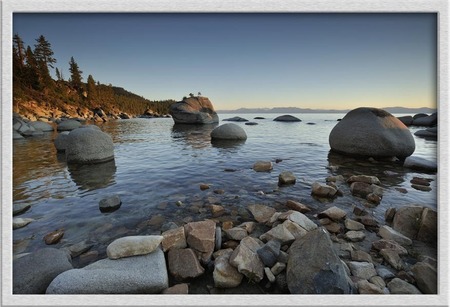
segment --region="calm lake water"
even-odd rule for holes
[[[386,191],[380,205],[368,208],[379,221],[383,221],[385,209],[414,203],[436,208],[437,200],[437,187],[436,174],[425,173],[404,169],[396,163],[352,159],[329,153],[328,137],[331,130],[345,114],[293,114],[301,119],[300,123],[273,122],[273,118],[282,114],[219,114],[221,120],[238,115],[259,124],[252,127],[238,122],[245,130],[249,138],[244,142],[236,144],[211,144],[210,133],[214,126],[174,126],[172,118],[118,120],[99,125],[101,129],[112,136],[115,146],[115,160],[111,162],[75,168],[67,166],[63,155],[58,155],[52,142],[57,133],[49,133],[43,136],[13,141],[13,204],[29,203],[33,207],[19,217],[36,219],[26,227],[13,231],[14,254],[33,251],[46,246],[43,240],[44,235],[62,227],[66,233],[57,247],[63,247],[85,240],[92,243],[100,258],[104,255],[105,248],[115,238],[128,235],[159,234],[162,224],[171,221],[181,224],[185,221],[211,218],[210,204],[221,204],[226,212],[219,220],[232,220],[237,223],[251,218],[245,208],[248,204],[261,203],[286,211],[284,204],[287,199],[297,200],[315,209],[315,213],[334,205],[351,213],[353,205],[364,205],[365,201],[351,196],[348,185],[343,185],[344,196],[329,202],[322,202],[311,197],[311,185],[315,180],[325,184],[325,178],[331,175],[365,174],[378,176]],[[438,142],[415,137],[416,145],[415,155],[436,161]],[[111,213],[102,213],[99,209],[99,201],[103,198],[115,194],[119,195],[123,203],[120,209]],[[412,189],[410,180],[415,176],[433,179],[431,193]],[[252,165],[259,160],[269,160],[274,162],[278,159],[283,161],[274,164],[274,170],[268,173],[257,173],[252,170]],[[278,187],[278,175],[285,170],[293,172],[298,180],[294,186]],[[201,191],[199,187],[201,183],[211,184],[211,189]],[[335,173],[326,168],[330,165],[338,165],[339,169]],[[394,176],[384,175],[386,170],[398,173]],[[403,188],[407,190],[405,195],[394,188]],[[262,116],[266,119],[254,120],[254,116]],[[412,133],[422,128],[410,127]],[[224,194],[217,194],[214,190],[223,190]]]

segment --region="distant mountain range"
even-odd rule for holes
[[[312,109],[308,108],[286,107],[276,107],[274,108],[241,108],[234,110],[218,110],[217,113],[268,113],[348,113],[351,109],[342,110],[328,109]],[[392,107],[391,107],[387,107],[382,109],[390,113],[408,113],[412,115],[419,113],[428,113],[426,114],[437,112],[437,110],[435,109],[425,107],[419,108]]]

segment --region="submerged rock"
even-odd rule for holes
[[[248,122],[248,120],[244,118],[237,116],[234,117],[225,119],[223,119],[223,121],[227,121],[242,122]]]
[[[401,121],[384,110],[373,108],[367,108],[363,107],[352,110],[333,128],[329,136],[329,142],[331,149],[337,152],[350,155],[376,157],[389,157],[394,156],[403,158],[411,155],[415,149],[415,144],[414,139],[409,130]]]
[[[54,141],[55,148],[56,148],[58,152],[65,152],[67,145],[68,136],[70,132],[68,131],[64,131],[60,133],[57,136]]]
[[[273,168],[273,163],[269,161],[258,161],[254,163],[253,167],[252,167],[254,171],[259,172],[267,172],[272,170]]]
[[[119,209],[122,203],[120,198],[118,195],[114,195],[100,200],[99,204],[99,208],[101,212],[111,212],[116,210]]]
[[[219,118],[210,100],[206,97],[191,97],[185,98],[183,100],[173,104],[170,107],[169,113],[172,117],[176,125],[177,124],[211,124],[219,122]]]
[[[427,171],[436,172],[437,170],[437,163],[420,157],[412,156],[407,158],[406,158],[404,162],[403,167],[409,168],[417,170],[423,170]]]

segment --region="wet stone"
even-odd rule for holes
[[[347,218],[344,222],[344,225],[347,230],[351,230],[355,231],[364,230],[365,228],[363,224],[353,220]]]
[[[363,241],[365,238],[365,233],[362,231],[349,231],[345,233],[345,239],[350,241],[352,242],[356,242]]]
[[[268,161],[256,161],[253,166],[253,170],[256,172],[267,172],[273,169],[273,165],[272,162]]]
[[[86,241],[82,241],[70,246],[67,249],[70,254],[72,258],[74,258],[89,250],[91,247],[92,249],[93,244]]]
[[[368,280],[369,279],[377,274],[373,264],[368,262],[362,262],[352,261],[348,263],[348,265],[351,271],[352,275],[360,278]]]
[[[200,184],[200,190],[203,190],[201,191],[209,189],[211,187],[207,184]]]
[[[168,264],[169,272],[174,276],[176,280],[184,280],[190,278],[194,278],[203,274],[205,270],[200,264],[198,260],[196,255],[192,249],[189,248],[185,249],[170,249],[168,253]]]
[[[249,205],[248,208],[257,222],[262,223],[269,221],[272,216],[276,211],[275,209],[267,206],[258,204],[253,204],[255,205]]]
[[[339,221],[345,218],[346,214],[347,213],[343,210],[337,207],[334,206],[318,214],[318,217],[321,218],[327,217],[335,221]]]
[[[286,205],[289,209],[301,212],[302,213],[306,213],[311,211],[311,209],[307,206],[299,202],[292,200],[288,200],[286,203]]]
[[[432,190],[432,188],[428,186],[419,185],[415,184],[412,184],[411,187],[417,190],[421,191],[428,192]]]
[[[13,216],[15,216],[21,214],[25,212],[31,208],[31,205],[29,204],[14,204],[13,207]]]
[[[214,204],[210,206],[210,209],[213,217],[217,217],[222,216],[225,212],[225,210],[223,206],[219,205],[216,205]]]
[[[385,213],[385,221],[389,223],[391,223],[393,220],[396,213],[396,209],[391,207],[392,208],[388,208]]]
[[[404,268],[404,264],[399,255],[396,251],[389,249],[382,249],[380,252],[380,253],[386,261],[388,263],[394,268],[397,270],[400,270]]]
[[[351,253],[351,259],[354,261],[365,262],[372,263],[373,261],[371,256],[367,253],[363,251],[359,250],[352,250]]]
[[[292,172],[288,171],[282,171],[284,172],[280,173],[279,178],[278,185],[282,186],[283,185],[290,185],[295,184],[296,180],[296,178],[294,174]]]
[[[32,222],[34,221],[34,219],[28,218],[13,218],[13,229],[17,229],[22,228],[26,226]]]
[[[389,290],[391,294],[421,294],[421,292],[413,285],[399,278],[394,278],[394,279],[390,281],[387,285]]]
[[[183,226],[168,230],[162,233],[163,240],[162,241],[162,248],[164,252],[168,251],[172,248],[186,248],[187,246],[185,235],[185,230]]]
[[[62,229],[58,229],[58,230],[51,232],[44,236],[44,240],[47,245],[57,244],[60,241],[64,234],[64,230]]]
[[[398,188],[398,187],[394,189],[403,194],[404,194],[408,193],[407,189],[403,188]]]
[[[281,243],[277,240],[270,240],[262,247],[257,250],[257,253],[260,259],[261,259],[265,266],[272,267],[277,261],[278,257],[280,253]]]
[[[227,236],[229,239],[239,241],[246,237],[248,234],[246,230],[242,228],[238,227],[233,227],[235,228],[228,229],[224,231]]]
[[[359,294],[384,294],[383,289],[372,283],[366,280],[361,280],[357,282],[357,285]]]
[[[119,209],[122,203],[122,202],[119,196],[118,195],[114,195],[100,200],[99,204],[99,208],[101,212],[111,212],[116,210]]]

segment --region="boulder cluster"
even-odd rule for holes
[[[403,122],[407,126],[428,127],[424,129],[416,131],[414,135],[421,137],[433,139],[437,139],[438,129],[438,118],[437,113],[432,113],[434,114],[429,115],[422,113],[420,113],[413,116],[406,116],[398,117],[399,120]]]
[[[247,282],[258,283],[263,287],[276,289],[276,293],[309,294],[437,294],[437,275],[436,260],[432,257],[414,254],[415,241],[435,246],[437,242],[437,213],[432,209],[415,204],[387,210],[385,216],[386,224],[381,225],[363,209],[354,206],[352,217],[343,209],[332,205],[310,218],[311,210],[308,206],[294,200],[287,200],[285,211],[277,211],[272,207],[261,204],[251,204],[246,207],[254,219],[235,225],[231,222],[212,219],[187,223],[180,226],[172,222],[158,235],[130,236],[114,240],[106,247],[107,258],[96,261],[80,269],[73,268],[71,259],[87,253],[91,246],[81,243],[63,249],[45,248],[25,255],[14,261],[14,294],[140,294],[149,293],[188,294],[190,282],[207,274],[212,275],[213,284],[209,288],[211,293],[217,293],[221,289],[236,288]],[[364,244],[374,232],[377,237]]]

